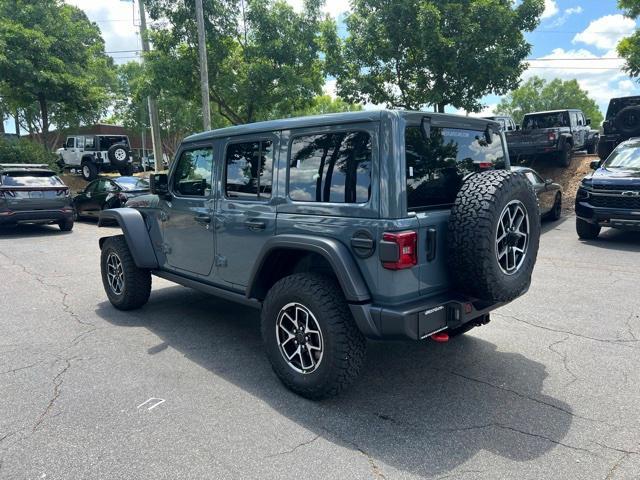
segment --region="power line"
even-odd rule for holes
[[[534,69],[544,69],[565,70],[621,70],[621,67],[555,67],[535,66],[530,66],[527,68]]]
[[[581,57],[577,58],[565,57],[559,57],[547,58],[541,57],[543,58],[529,58],[525,60],[530,61],[575,61],[573,60],[582,61],[598,61],[605,60],[603,61],[621,60],[625,60],[620,57],[597,57],[589,58]]]

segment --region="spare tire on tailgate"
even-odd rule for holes
[[[636,136],[640,135],[640,106],[635,105],[626,107],[620,110],[613,121],[616,127],[623,135],[632,136]]]
[[[107,151],[107,156],[111,164],[118,168],[123,168],[127,166],[129,160],[130,154],[129,148],[126,144],[120,143],[116,143],[111,146]]]
[[[497,302],[506,302],[514,299],[528,289],[538,250],[540,231],[540,220],[538,200],[530,183],[523,175],[503,170],[493,170],[476,174],[468,178],[460,189],[451,212],[449,223],[448,255],[449,265],[455,287],[462,293],[481,300]]]

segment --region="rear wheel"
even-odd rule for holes
[[[123,235],[119,235],[107,238],[101,251],[101,270],[103,285],[109,299],[113,306],[121,310],[128,310],[140,308],[147,303],[151,289],[151,275],[149,270],[138,268],[135,264]]]
[[[359,374],[365,355],[366,341],[355,324],[341,289],[333,278],[315,273],[300,273],[283,278],[270,289],[264,302],[261,317],[262,335],[268,357],[276,374],[285,386],[299,395],[312,399],[317,399],[334,396],[353,383]]]
[[[588,222],[579,218],[576,218],[576,230],[579,238],[587,240],[591,240],[596,239],[599,235],[601,231],[601,227],[599,225]]]
[[[560,165],[566,168],[570,166],[572,157],[571,154],[571,145],[569,144],[565,144],[562,150],[558,153],[559,157],[558,157]]]
[[[119,170],[119,174],[122,176],[131,176],[133,173],[133,168],[132,164],[129,164],[124,167],[120,169]]]
[[[65,231],[67,232],[72,230],[74,225],[74,220],[72,219],[66,219],[59,222],[58,221],[58,225],[61,231]]]
[[[552,210],[549,212],[548,216],[550,220],[555,221],[559,220],[561,216],[562,210],[562,197],[560,193],[559,192],[556,196]]]

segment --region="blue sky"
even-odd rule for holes
[[[546,0],[546,6],[540,26],[533,32],[526,35],[532,47],[530,67],[523,76],[523,80],[535,75],[547,78],[577,79],[582,87],[595,99],[604,113],[610,98],[618,96],[640,95],[640,89],[636,81],[629,78],[620,69],[623,62],[616,59],[615,45],[625,36],[633,32],[636,22],[622,17],[615,0]],[[65,0],[85,10],[90,19],[98,24],[105,39],[107,51],[120,63],[138,58],[139,43],[136,10],[133,4],[120,0]],[[336,18],[348,10],[348,0],[326,0],[325,11]],[[494,96],[487,96],[482,100],[486,107],[482,114],[490,113],[501,98]],[[336,86],[329,80],[324,90],[333,94]],[[303,0],[286,0],[296,8],[301,8]],[[13,132],[13,121],[6,121],[5,125],[6,131]]]

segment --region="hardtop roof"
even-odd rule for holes
[[[480,127],[484,125],[497,123],[493,121],[477,117],[470,117],[453,114],[446,114],[422,111],[394,110],[385,109],[365,111],[337,113],[264,121],[241,125],[232,126],[194,134],[185,138],[183,142],[196,142],[216,138],[260,133],[275,131],[344,124],[345,123],[362,123],[380,121],[384,116],[391,117],[411,117],[424,116],[434,118],[458,120],[466,126],[473,125]]]
[[[582,110],[578,109],[560,109],[556,110],[542,111],[534,112],[530,112],[525,114],[525,116],[543,114],[548,114],[565,112],[569,112],[578,111],[583,113]]]

